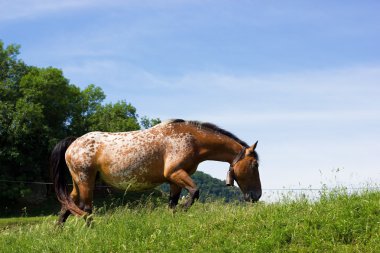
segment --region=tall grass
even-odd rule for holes
[[[380,192],[347,193],[343,190],[322,193],[318,201],[311,201],[305,198],[293,199],[285,199],[281,202],[248,204],[215,202],[202,204],[197,202],[188,212],[178,210],[174,213],[164,205],[150,201],[140,205],[121,207],[108,210],[104,207],[98,209],[94,217],[94,224],[92,228],[88,228],[82,219],[70,218],[63,228],[55,228],[51,217],[46,217],[44,221],[31,225],[22,225],[5,229],[0,232],[0,252],[380,252]]]

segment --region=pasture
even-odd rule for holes
[[[175,212],[168,209],[165,203],[149,200],[133,206],[129,205],[114,208],[96,207],[93,226],[89,229],[82,219],[70,217],[62,229],[54,226],[55,216],[0,220],[0,252],[380,252],[380,193],[371,191],[349,194],[344,189],[322,193],[318,201],[311,201],[305,198],[291,199],[284,197],[281,201],[273,203],[258,202],[254,204],[213,202],[205,203],[197,203],[186,212],[179,210]]]

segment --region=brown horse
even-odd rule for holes
[[[193,121],[171,120],[146,130],[120,133],[90,132],[78,138],[70,137],[63,140],[56,145],[51,155],[51,171],[57,197],[62,205],[59,223],[63,223],[71,213],[80,216],[86,215],[92,212],[93,192],[97,171],[105,182],[117,188],[137,191],[152,188],[166,182],[170,183],[170,191],[169,206],[173,209],[177,204],[181,191],[184,187],[189,193],[190,197],[184,206],[189,208],[199,196],[199,191],[196,185],[190,177],[196,170],[199,163],[208,160],[223,161],[231,164],[226,184],[232,184],[235,179],[244,195],[245,201],[258,201],[262,193],[258,167],[258,156],[255,150],[257,142],[250,147],[231,133],[212,124]],[[68,168],[71,174],[73,182],[73,189],[70,195],[68,194],[67,185],[64,179],[64,171]]]

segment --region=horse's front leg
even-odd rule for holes
[[[170,191],[169,202],[169,206],[172,210],[173,209],[177,206],[178,202],[182,189],[182,188],[177,185],[173,183],[170,183]]]
[[[199,190],[194,182],[186,171],[182,169],[178,169],[180,170],[176,170],[173,172],[168,174],[167,176],[171,183],[175,184],[180,187],[185,189],[189,191],[190,197],[186,203],[185,202],[184,206],[186,209],[190,207],[194,202],[195,200],[199,198]]]

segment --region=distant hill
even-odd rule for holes
[[[212,177],[210,175],[200,171],[196,171],[191,177],[196,183],[200,190],[200,197],[199,201],[204,202],[210,200],[223,199],[227,202],[235,201],[242,199],[242,195],[238,187],[227,187],[224,180],[223,181]],[[163,192],[169,193],[169,184],[164,184],[159,187]],[[187,195],[187,191],[183,189],[182,194],[183,196]]]

